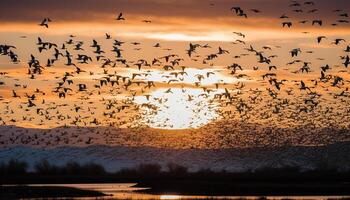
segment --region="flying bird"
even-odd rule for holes
[[[43,26],[44,27],[49,28],[49,22],[51,22],[53,21],[49,18],[44,18],[40,24],[39,25],[39,26]]]
[[[116,20],[120,21],[121,20],[125,20],[124,16],[123,18],[123,13],[119,13],[117,17],[116,16]]]

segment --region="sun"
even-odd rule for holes
[[[145,124],[153,128],[166,129],[184,129],[197,128],[209,123],[219,118],[217,111],[218,107],[214,102],[214,93],[205,95],[202,89],[184,88],[172,88],[168,89],[159,89],[151,93],[149,97],[143,96],[139,96],[135,98],[135,102],[141,106],[142,120]]]
[[[143,96],[136,96],[133,101],[140,106],[141,117],[141,121],[143,124],[153,128],[162,129],[185,129],[198,128],[216,120],[220,118],[219,112],[220,106],[215,100],[215,95],[225,92],[222,88],[216,88],[215,84],[220,84],[223,82],[227,82],[232,83],[236,81],[235,79],[225,76],[220,73],[220,69],[203,69],[185,68],[186,76],[175,77],[178,81],[165,88],[159,88]],[[168,72],[161,72],[156,70],[149,72],[146,80],[164,84],[167,83],[167,78],[163,77],[173,76]],[[197,84],[200,82],[201,88],[190,87]]]

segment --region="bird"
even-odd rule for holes
[[[284,14],[279,17],[282,19],[290,18],[286,15]]]
[[[320,26],[322,26],[323,22],[322,20],[313,20],[312,23],[312,25],[317,24]]]
[[[17,98],[21,98],[19,95],[18,96],[15,90],[12,90],[12,97]]]
[[[261,11],[257,9],[251,9],[251,11],[253,11],[255,13],[261,13]]]
[[[343,63],[346,68],[348,67],[350,63],[350,59],[348,55],[347,55],[345,59],[345,62]]]
[[[241,37],[245,38],[246,37],[245,34],[238,32],[232,32],[235,34]]]
[[[344,52],[348,52],[349,54],[350,50],[350,45],[348,45],[344,51]]]
[[[338,45],[342,42],[346,42],[346,40],[341,38],[338,38],[334,40],[333,44]]]
[[[292,25],[292,22],[282,22],[282,26],[285,27],[286,25],[289,29]]]
[[[323,40],[321,39],[326,39],[326,37],[324,36],[318,36],[317,38],[317,42],[319,43]]]
[[[116,20],[120,21],[121,20],[125,20],[125,19],[122,12],[118,14],[116,18]]]
[[[314,5],[316,4],[312,1],[308,1],[304,2],[304,5]]]
[[[310,88],[306,86],[306,84],[302,81],[300,81],[300,90],[310,90]]]
[[[53,21],[49,18],[44,18],[39,25],[39,26],[43,26],[44,27],[49,28],[49,22],[51,22]]]
[[[301,51],[301,49],[299,48],[297,48],[290,51],[292,57],[298,56],[298,53],[302,52]]]

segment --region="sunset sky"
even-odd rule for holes
[[[13,63],[7,55],[0,55],[0,72],[7,72],[0,76],[0,100],[1,124],[40,128],[52,128],[62,126],[111,126],[123,128],[141,127],[145,126],[158,129],[185,129],[200,128],[209,124],[227,120],[237,120],[264,126],[283,127],[302,127],[311,124],[316,127],[324,127],[349,128],[349,98],[348,89],[350,78],[349,69],[344,66],[345,58],[350,52],[344,52],[350,40],[350,25],[343,21],[350,20],[344,15],[350,10],[350,0],[314,0],[315,6],[299,0],[300,6],[290,6],[294,2],[287,0],[190,0],[186,1],[164,0],[63,0],[59,1],[49,0],[2,0],[0,10],[0,45],[12,45],[16,47],[13,51],[18,55],[19,62]],[[44,41],[57,44],[57,48],[63,55],[50,67],[45,67],[48,59],[53,59],[54,48],[38,52],[38,36]],[[27,72],[32,53],[44,68],[42,74],[36,74],[34,80]],[[95,39],[104,51],[104,58],[109,58],[112,64],[101,67],[105,61],[96,59],[95,47],[91,47]],[[127,65],[118,62],[116,55],[112,50],[114,40],[126,42],[120,48]],[[127,80],[117,85],[100,86],[100,80],[109,78],[113,80],[118,76]],[[66,65],[66,49],[61,49],[64,42],[74,63],[85,72],[76,73],[76,67]],[[276,73],[276,81],[284,80],[280,90],[271,82],[271,78],[261,78],[265,73]],[[151,64],[154,58],[161,60],[162,64],[149,66],[143,65],[139,71],[137,64],[141,58]],[[80,64],[76,59],[79,53],[92,57],[92,61],[87,64]],[[59,84],[67,71],[72,75],[67,78],[75,82],[71,86],[64,82],[62,88]],[[241,7],[249,18],[237,16],[231,7]],[[332,68],[325,72],[327,81],[320,80],[321,68],[327,64]],[[66,98],[60,98],[55,89],[61,90],[65,87],[73,90],[66,92]],[[190,44],[200,44],[191,57],[187,54]],[[259,63],[259,52],[270,59],[271,63]],[[49,29],[39,25],[44,18],[50,18]],[[28,99],[30,95],[35,94],[34,107],[28,107]],[[301,51],[297,57],[291,57],[290,51],[299,47]],[[244,69],[235,71],[227,68],[235,63]],[[78,84],[87,84],[87,91],[78,91]],[[82,50],[73,50],[78,41],[83,43]],[[282,22],[293,22],[292,28],[282,27]],[[310,72],[306,73],[300,70],[306,63],[310,68]],[[311,24],[315,20],[322,20],[322,26]],[[209,60],[205,58],[214,53],[219,57]],[[115,20],[121,11],[125,20]],[[321,43],[316,42],[318,36],[325,36]],[[338,45],[332,44],[338,38],[343,40]],[[218,54],[219,47],[229,53]],[[168,62],[163,57],[175,54]],[[343,79],[338,84],[334,82],[338,76]],[[309,89],[300,89],[302,81]],[[154,87],[144,87],[150,82],[154,83]],[[178,59],[179,64],[170,64],[174,59]],[[173,69],[166,70],[165,65],[172,65]],[[240,36],[232,32],[244,33],[245,37]],[[13,97],[14,90],[21,98]],[[251,45],[256,52],[248,52]],[[296,60],[300,61],[290,65],[286,64]],[[106,39],[106,33],[110,35],[112,39]],[[66,44],[72,38],[74,44]],[[281,19],[282,14],[290,18]],[[261,12],[256,13],[251,10],[256,9]],[[272,99],[274,92],[278,96]],[[133,42],[141,43],[134,46]],[[306,20],[305,24],[299,23]]]

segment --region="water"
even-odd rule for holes
[[[68,198],[75,200],[103,200],[126,199],[130,200],[133,199],[142,199],[146,200],[161,199],[167,200],[182,199],[180,200],[189,199],[247,199],[251,200],[261,198],[256,196],[209,196],[192,196],[176,194],[168,194],[158,195],[148,194],[144,192],[145,188],[134,187],[137,183],[104,183],[98,184],[94,184],[32,184],[28,186],[53,186],[72,187],[82,189],[99,191],[111,196],[98,198],[94,197],[88,198]],[[317,200],[340,199],[350,199],[350,197],[338,196],[279,196],[275,196],[271,197],[267,196],[266,199],[276,200],[289,199],[308,200],[319,199]],[[51,198],[44,198],[47,199],[53,199]]]

